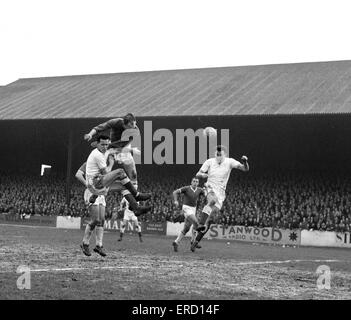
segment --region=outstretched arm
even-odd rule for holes
[[[90,141],[97,132],[95,129],[92,129],[90,132],[84,135],[84,140]]]
[[[121,119],[122,118],[114,118],[116,119],[111,119],[103,123],[98,125],[95,127],[88,133],[84,135],[84,139],[88,141],[90,141],[97,133],[110,129],[116,125]]]

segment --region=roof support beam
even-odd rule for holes
[[[70,128],[68,136],[67,153],[67,157],[66,176],[66,203],[68,207],[70,204],[71,184],[72,163],[73,145],[73,130],[71,129]]]

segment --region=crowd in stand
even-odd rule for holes
[[[21,216],[28,215],[62,215],[81,216],[87,214],[86,206],[82,200],[82,189],[84,192],[84,186],[80,187],[76,182],[71,191],[71,200],[70,205],[66,205],[65,182],[64,177],[49,176],[9,175],[1,174],[0,179],[0,212],[4,212],[13,211]]]
[[[351,182],[347,175],[301,174],[278,173],[259,175],[255,175],[251,173],[233,172],[227,187],[227,196],[217,222],[226,225],[237,225],[293,229],[297,228],[344,232],[351,231]],[[71,191],[70,204],[66,205],[65,176],[44,176],[14,175],[0,174],[0,213],[14,213],[20,216],[39,215],[55,215],[86,216],[88,212],[83,200],[84,186],[73,178]],[[176,171],[144,170],[139,175],[139,189],[153,193],[152,203],[153,207],[152,212],[141,217],[141,220],[157,222],[164,221],[179,221],[180,210],[175,208],[172,203],[172,191],[182,186],[190,184],[193,172],[189,173]],[[107,198],[107,216],[110,217],[114,211],[118,211],[120,196],[115,194],[109,194]],[[201,199],[198,210],[200,211],[205,199]]]

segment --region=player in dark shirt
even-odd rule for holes
[[[84,140],[90,141],[97,134],[110,129],[110,139],[111,141],[108,152],[109,154],[113,154],[117,163],[125,170],[129,178],[132,182],[137,180],[137,175],[134,160],[131,153],[141,153],[137,148],[132,148],[131,145],[133,138],[140,135],[140,131],[136,124],[136,119],[133,114],[130,113],[122,118],[117,118],[111,119],[105,122],[94,127],[89,133],[84,135]]]
[[[191,186],[186,186],[176,190],[173,192],[174,204],[177,207],[179,207],[178,196],[183,193],[183,198],[182,213],[185,217],[184,228],[179,234],[176,240],[172,244],[175,252],[178,252],[178,247],[180,242],[190,229],[193,225],[192,234],[192,238],[191,243],[193,242],[196,236],[196,230],[199,226],[198,220],[196,216],[196,210],[198,201],[200,196],[205,194],[204,189],[198,187],[199,182],[198,178],[194,177],[191,182]],[[200,246],[197,247],[200,248]]]
[[[131,138],[136,135],[140,135],[139,129],[136,124],[136,117],[130,113],[122,118],[117,118],[111,119],[103,123],[96,126],[87,134],[85,134],[84,139],[89,141],[98,133],[108,130],[110,130],[110,138],[111,142],[110,147],[115,148],[122,148],[126,146],[131,142]]]

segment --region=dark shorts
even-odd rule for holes
[[[210,222],[211,224],[216,223],[216,222],[218,219],[218,213],[212,213],[209,215],[203,212],[201,212],[198,219],[200,224],[203,225]]]
[[[198,220],[200,225],[204,225],[209,217],[210,216],[205,213],[201,211],[199,215]]]

